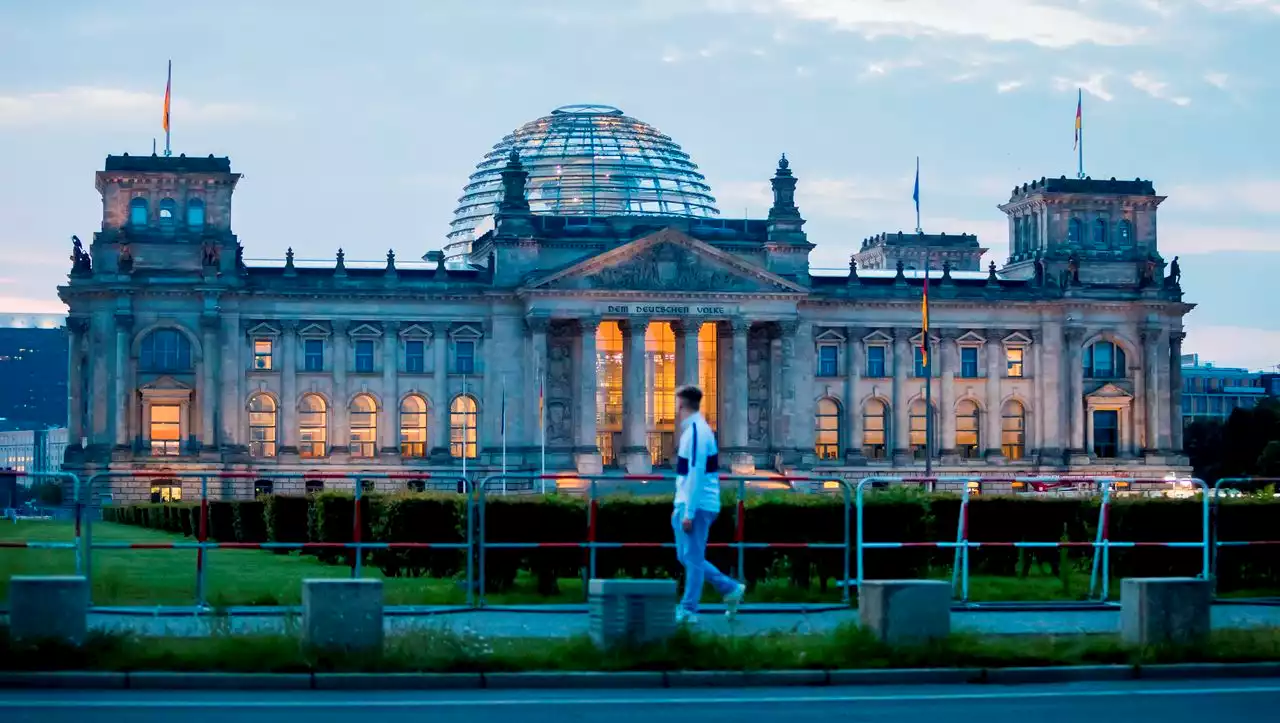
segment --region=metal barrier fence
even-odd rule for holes
[[[8,469],[5,473],[20,478],[66,482],[70,482],[73,492],[73,502],[74,516],[73,537],[70,542],[48,541],[18,541],[10,542],[0,541],[0,548],[33,549],[73,549],[75,562],[75,573],[80,576],[85,569],[87,554],[82,548],[82,519],[84,518],[80,493],[81,484],[78,476],[73,473],[61,472],[12,471]],[[16,516],[13,523],[17,523]]]
[[[1275,546],[1280,545],[1280,540],[1275,539],[1263,540],[1222,540],[1221,525],[1219,518],[1220,500],[1226,490],[1255,485],[1280,485],[1280,478],[1272,477],[1238,477],[1236,478],[1223,478],[1214,483],[1212,490],[1211,508],[1213,536],[1213,553],[1211,566],[1215,584],[1215,593],[1219,566],[1218,558],[1221,549],[1225,547]]]
[[[478,541],[479,571],[479,606],[485,605],[485,571],[486,549],[579,548],[586,550],[587,579],[595,578],[598,549],[675,548],[675,542],[603,542],[598,540],[599,498],[596,485],[601,482],[675,482],[675,476],[656,474],[583,475],[551,475],[510,473],[505,475],[490,475],[476,485],[479,527]],[[749,549],[841,549],[844,553],[842,579],[847,579],[850,571],[850,482],[837,477],[809,476],[721,475],[720,485],[733,484],[735,491],[734,541],[725,543],[708,542],[707,548],[731,548],[737,551],[738,574],[742,575],[745,568],[745,550]],[[586,481],[588,508],[586,539],[579,542],[489,542],[486,538],[485,500],[489,486],[511,480],[531,481],[560,480]],[[844,500],[844,539],[842,543],[784,542],[748,542],[745,538],[746,510],[746,486],[750,483],[774,483],[790,485],[797,482],[817,483],[834,482],[842,487]],[[849,603],[850,595],[846,585],[842,600]]]

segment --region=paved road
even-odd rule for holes
[[[568,606],[545,606],[541,612],[515,612],[494,610],[387,616],[388,632],[435,627],[443,627],[495,637],[565,637],[587,633],[589,620],[584,611]],[[1119,611],[1113,610],[1037,612],[1015,611],[953,612],[953,629],[981,634],[1046,634],[1110,633],[1119,631]],[[224,618],[184,616],[153,616],[94,613],[89,620],[91,628],[147,635],[199,636],[214,632],[255,633],[284,631],[289,625],[289,616],[278,614],[237,615]],[[858,619],[856,610],[806,612],[799,609],[791,611],[742,614],[732,626],[714,612],[702,616],[701,627],[722,634],[750,635],[770,631],[821,632]],[[1280,627],[1280,606],[1225,605],[1212,609],[1213,626],[1218,629],[1236,629],[1256,627]]]
[[[791,723],[831,723],[838,721],[913,723],[1080,723],[1136,723],[1153,720],[1162,723],[1273,723],[1280,700],[1280,681],[1217,681],[1206,682],[1082,684],[1047,686],[950,686],[778,689],[730,689],[691,691],[511,692],[490,691],[419,693],[180,693],[31,691],[0,692],[0,718],[7,723],[206,723],[272,723],[296,719],[316,723],[350,723],[376,717],[379,723],[511,723],[563,723],[577,721],[692,723],[787,721]]]

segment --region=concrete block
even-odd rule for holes
[[[371,653],[381,652],[384,638],[383,603],[383,584],[381,580],[323,579],[303,580],[303,632],[304,642],[319,649]]]
[[[9,615],[10,635],[15,642],[55,641],[76,646],[83,645],[87,632],[87,615],[89,603],[89,585],[84,576],[12,576],[10,583]]]
[[[592,579],[589,584],[590,635],[597,645],[605,648],[640,645],[665,641],[674,634],[677,584],[672,580],[610,580]]]
[[[861,625],[882,642],[893,645],[915,645],[946,637],[950,634],[951,600],[951,588],[948,582],[927,580],[866,580],[860,588],[858,602]]]
[[[1192,645],[1204,640],[1209,635],[1212,592],[1210,581],[1197,578],[1132,578],[1121,580],[1121,639],[1124,644],[1141,647],[1163,645]]]

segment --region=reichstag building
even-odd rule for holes
[[[1112,474],[1156,478],[1183,469],[1180,363],[1185,313],[1176,258],[1167,264],[1157,249],[1157,195],[1151,181],[1043,178],[1015,186],[1000,208],[1009,218],[1010,257],[984,265],[978,238],[961,234],[879,233],[853,249],[847,273],[816,273],[808,261],[816,242],[804,232],[803,187],[785,155],[772,175],[772,205],[765,218],[723,218],[698,167],[670,137],[610,106],[565,106],[514,131],[491,148],[467,182],[442,250],[410,262],[347,263],[341,250],[330,263],[245,263],[246,244],[232,230],[233,197],[239,177],[226,157],[109,156],[96,178],[104,219],[86,248],[75,238],[69,280],[59,293],[69,308],[71,404],[66,468],[81,473],[134,470],[275,472],[297,477],[259,482],[257,492],[319,488],[306,474],[429,471],[443,476],[511,471],[642,472],[670,468],[675,443],[673,389],[692,382],[706,390],[706,413],[735,472],[826,469],[835,474],[920,474],[932,427],[936,474]],[[200,484],[192,479],[165,486],[123,478],[110,486],[116,500],[191,497]],[[921,337],[922,265],[932,267],[930,338]],[[923,343],[932,349],[931,409],[924,399]],[[254,486],[217,484],[217,495],[252,495]]]

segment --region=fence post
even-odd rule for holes
[[[361,507],[363,480],[356,476],[354,480],[355,484],[353,514],[353,556],[351,564],[351,579],[359,579],[361,575],[362,545],[362,524]]]
[[[746,581],[745,562],[745,509],[745,499],[746,483],[745,479],[739,479],[736,485],[736,509],[735,540],[737,548],[737,578]]]
[[[479,560],[478,567],[478,607],[483,608],[485,604],[485,584],[486,578],[485,561],[486,555],[485,550],[486,528],[486,494],[485,489],[487,485],[482,482],[477,491],[479,526],[477,545],[479,549],[478,556]]]
[[[466,595],[466,602],[468,607],[476,607],[474,567],[475,563],[474,516],[474,504],[475,484],[469,484],[464,477],[463,486],[466,526],[466,584],[467,588]],[[481,484],[483,485],[485,481],[482,477]]]
[[[588,587],[591,580],[596,578],[597,554],[597,538],[598,500],[596,495],[597,481],[593,476],[588,483],[588,535],[587,539],[588,555]]]
[[[850,577],[851,539],[850,521],[851,511],[851,496],[850,485],[846,479],[840,477],[839,482],[842,488],[844,501],[843,520],[844,543],[843,548],[843,603],[849,603],[851,598],[849,581]]]

